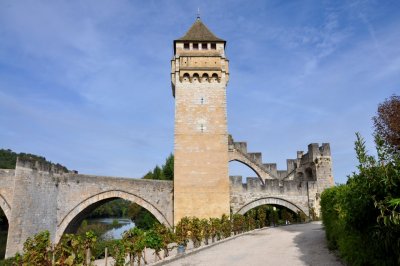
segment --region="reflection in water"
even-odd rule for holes
[[[88,219],[88,224],[97,224],[95,223],[101,224],[114,225],[115,223],[115,227],[105,232],[101,237],[101,238],[106,239],[121,239],[124,232],[134,227],[136,225],[130,219],[124,218],[97,218],[95,219]],[[115,221],[119,222],[118,223],[117,225]]]

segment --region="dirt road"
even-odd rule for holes
[[[184,257],[169,263],[162,263],[162,265],[175,266],[226,265],[249,265],[253,266],[260,265],[316,265],[331,266],[342,265],[332,253],[330,253],[326,246],[325,233],[320,222],[312,223],[271,228],[256,231],[240,237],[200,251],[198,253],[187,255]]]

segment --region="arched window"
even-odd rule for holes
[[[218,82],[218,76],[215,72],[213,75],[212,73],[211,82]]]
[[[185,82],[189,82],[190,81],[190,77],[188,73],[185,73],[183,76],[183,77],[182,81]]]
[[[209,77],[207,73],[204,73],[202,76],[202,80],[200,81],[204,82],[208,82],[209,81]]]
[[[199,80],[199,74],[198,73],[194,73],[193,75],[192,82],[199,82],[200,78]]]

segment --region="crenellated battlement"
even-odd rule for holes
[[[324,143],[320,146],[316,143],[309,144],[307,154],[302,151],[297,151],[296,159],[286,159],[286,169],[279,170],[276,163],[263,163],[262,158],[262,153],[258,152],[247,152],[247,142],[235,142],[230,134],[228,144],[230,156],[230,161],[237,160],[247,165],[255,171],[262,183],[264,183],[264,179],[269,180],[273,179],[284,180],[311,181],[316,181],[318,178],[316,166],[326,163],[330,163],[330,146],[328,143]]]
[[[295,212],[302,211],[308,216],[311,208],[319,207],[316,199],[317,183],[313,181],[283,180],[273,179],[275,180],[265,179],[263,183],[260,182],[259,178],[250,177],[246,178],[246,183],[242,183],[244,179],[240,176],[230,176],[230,189],[231,205],[233,213],[244,213],[249,209],[265,204],[275,204],[284,206]]]
[[[232,190],[236,191],[240,191],[245,192],[243,191],[254,192],[269,192],[275,194],[282,194],[290,192],[301,193],[307,193],[307,187],[311,185],[314,186],[315,182],[304,181],[290,180],[280,180],[276,179],[272,180],[266,178],[262,184],[259,179],[260,178],[254,177],[246,177],[246,183],[243,183],[243,176],[230,176],[230,185]]]

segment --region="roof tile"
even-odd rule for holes
[[[177,41],[210,41],[225,42],[224,40],[217,37],[206,27],[198,17],[195,22],[187,32],[184,36],[176,40]]]

